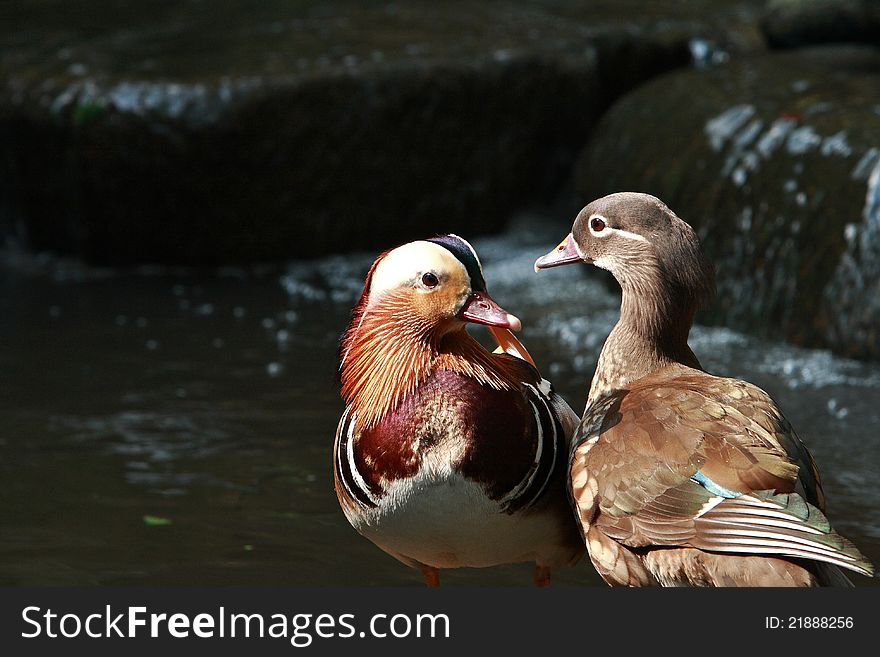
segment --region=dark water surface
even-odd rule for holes
[[[11,253],[5,254],[0,285],[0,559],[0,585],[247,585],[421,585],[421,577],[358,536],[348,525],[335,500],[330,464],[333,434],[342,407],[333,380],[336,343],[372,258],[368,253],[259,269],[200,272],[165,269],[105,271]],[[822,471],[832,523],[880,565],[880,505],[875,479],[880,456],[880,366],[760,341],[724,329],[696,327],[691,343],[709,371],[747,378],[767,389],[778,401],[815,455]],[[590,269],[570,267],[534,275],[531,262],[558,242],[566,228],[536,230],[533,222],[522,222],[501,237],[475,241],[493,297],[524,320],[523,339],[544,372],[579,413],[600,346],[616,318],[618,300]],[[530,585],[531,565],[443,573],[444,583]],[[560,570],[553,579],[560,584],[600,584],[585,559],[578,567]],[[878,581],[852,575],[858,585],[872,585]]]

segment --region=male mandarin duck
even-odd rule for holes
[[[810,586],[851,585],[840,567],[870,576],[874,568],[852,543],[833,530],[823,513],[824,497],[814,460],[769,394],[748,382],[706,374],[686,342],[695,311],[714,294],[714,273],[692,228],[655,197],[636,193],[617,193],[595,200],[579,212],[571,232],[557,248],[537,260],[535,270],[583,261],[612,272],[623,291],[620,318],[604,344],[591,385],[584,415],[574,437],[569,466],[569,490],[591,561],[608,585],[626,586]]]
[[[580,419],[539,374],[526,350],[509,331],[520,329],[521,323],[488,296],[479,257],[468,242],[453,234],[405,244],[380,255],[373,264],[340,345],[339,375],[345,407],[335,437],[334,468],[337,497],[348,520],[359,533],[405,564],[420,568],[429,587],[439,585],[439,569],[535,562],[534,584],[549,585],[550,569],[577,561],[585,551],[564,488],[569,440]],[[466,331],[467,322],[487,325],[500,349],[492,354]]]

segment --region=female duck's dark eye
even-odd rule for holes
[[[439,279],[433,272],[428,272],[423,275],[421,280],[423,285],[428,288],[432,288],[436,287],[439,283]]]
[[[593,217],[590,221],[590,226],[593,232],[599,232],[603,231],[606,227],[606,223],[602,219],[598,217]]]

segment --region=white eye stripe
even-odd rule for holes
[[[591,234],[595,237],[604,239],[614,234],[627,239],[648,243],[648,241],[644,236],[628,231],[622,229],[614,228],[608,225],[608,220],[602,215],[595,214],[590,216],[588,226]],[[594,219],[599,219],[605,224],[603,228],[598,231],[594,229],[592,224]]]
[[[643,236],[626,230],[620,229],[611,228],[610,230],[616,234],[627,239],[648,243],[648,240]]]

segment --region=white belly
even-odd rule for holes
[[[537,512],[510,514],[500,511],[498,504],[487,498],[481,485],[441,466],[433,471],[424,469],[412,478],[397,481],[389,487],[378,508],[349,516],[349,520],[358,531],[391,555],[411,565],[413,561],[438,568],[483,567],[506,563],[533,562],[543,566],[555,566],[571,562],[578,552],[565,540],[564,519],[551,512]]]

